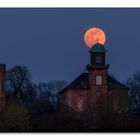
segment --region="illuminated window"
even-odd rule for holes
[[[96,85],[102,85],[102,77],[99,75],[97,75],[96,78]]]
[[[78,111],[82,111],[83,109],[83,98],[81,94],[78,98],[78,99],[77,105]]]
[[[96,56],[96,63],[102,63],[102,57],[98,56]]]

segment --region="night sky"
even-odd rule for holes
[[[106,49],[108,50],[106,56],[107,60],[105,61],[110,65],[109,72],[113,74],[119,81],[124,81],[130,76],[137,70],[140,70],[140,9],[97,9],[93,8],[89,9],[51,9],[47,8],[45,9],[0,9],[0,63],[5,63],[8,69],[16,65],[22,65],[26,66],[32,74],[32,78],[34,82],[47,82],[51,80],[64,80],[70,82],[80,74],[85,71],[85,67],[89,62],[89,57],[88,48],[85,44],[83,40],[84,34],[86,30],[92,27],[98,27],[102,29],[106,34],[107,39],[105,45]]]

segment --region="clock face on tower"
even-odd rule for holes
[[[102,57],[100,56],[96,56],[95,59],[96,63],[98,64],[102,63]]]

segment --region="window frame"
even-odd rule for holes
[[[102,76],[100,75],[96,75],[96,82],[95,80],[96,84],[97,85],[102,85]]]

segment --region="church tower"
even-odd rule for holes
[[[80,75],[76,78],[61,91],[60,92],[60,97],[61,103],[67,106],[76,111],[80,111],[80,112],[85,110],[99,112],[109,111],[118,112],[126,112],[128,107],[128,94],[129,88],[108,74],[108,70],[109,66],[108,63],[106,66],[106,50],[104,46],[105,41],[106,37],[104,33],[101,29],[97,28],[91,28],[89,29],[88,29],[84,36],[84,40],[86,45],[90,48],[89,53],[90,57],[90,61],[86,68],[87,68],[88,72],[85,72]]]
[[[91,94],[89,99],[89,103],[90,105],[92,104],[93,106],[89,106],[95,110],[98,109],[106,109],[107,106],[104,105],[107,105],[107,99],[106,101],[108,94],[107,96],[108,92],[107,73],[107,70],[109,66],[105,64],[105,55],[106,51],[103,45],[97,42],[96,44],[92,46],[89,52],[90,52],[90,64],[88,64],[87,69],[89,73],[88,77],[89,77],[90,94]]]

